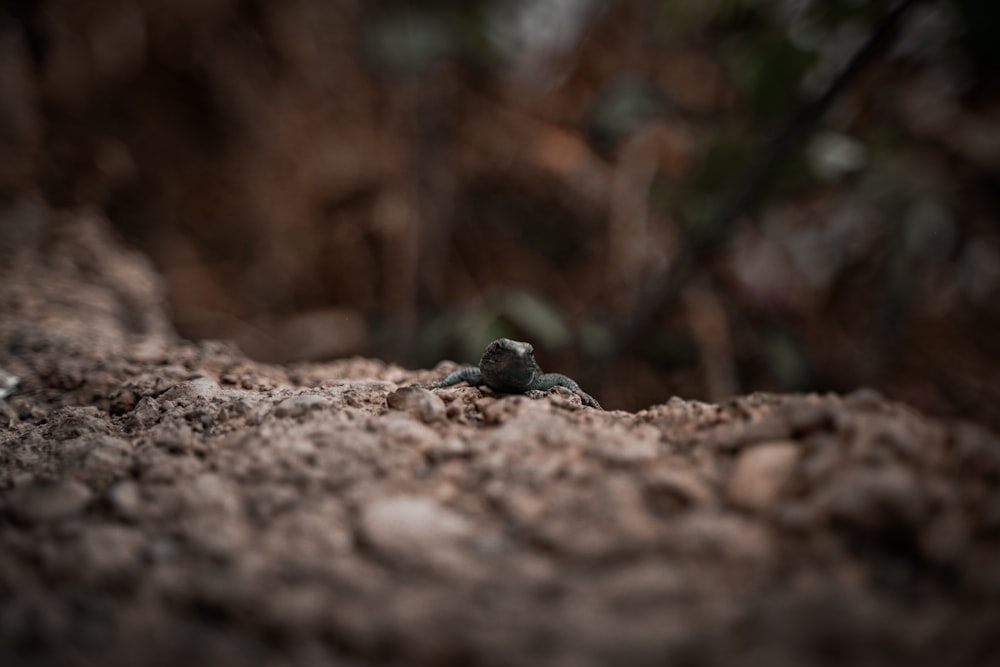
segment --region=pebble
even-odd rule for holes
[[[111,433],[106,413],[93,406],[85,406],[83,407],[66,407],[58,409],[47,418],[49,426],[47,435],[50,440],[57,441],[65,441],[83,436]]]
[[[641,425],[631,430],[621,429],[609,429],[594,441],[588,448],[588,453],[612,465],[627,465],[647,463],[656,459],[659,453],[660,432],[654,427],[649,425]]]
[[[425,448],[431,443],[439,441],[440,437],[436,431],[420,422],[399,414],[390,413],[385,416],[382,423],[384,435],[391,441],[405,445],[414,445],[420,448]]]
[[[708,561],[718,559],[730,563],[764,564],[774,551],[770,535],[760,523],[715,510],[696,509],[680,515],[672,525],[669,542],[672,548],[685,557]]]
[[[146,396],[139,400],[135,407],[129,415],[126,424],[127,429],[133,431],[146,429],[156,423],[160,415],[160,404],[152,397]]]
[[[0,368],[0,400],[4,399],[16,390],[21,381],[21,378]]]
[[[107,499],[111,506],[118,514],[124,518],[133,519],[137,518],[140,514],[142,502],[139,486],[136,482],[130,480],[126,480],[117,483],[108,490],[107,495]]]
[[[791,428],[788,422],[782,415],[768,414],[751,421],[734,421],[720,425],[706,433],[706,442],[717,450],[728,451],[738,450],[749,445],[787,439],[791,434]]]
[[[226,516],[238,514],[242,505],[238,485],[231,480],[214,473],[202,473],[191,483],[186,484],[183,493],[184,500],[187,506],[200,514],[216,513]]]
[[[405,412],[425,423],[429,423],[443,420],[446,415],[446,406],[441,398],[429,390],[417,387],[403,387],[389,394],[386,399],[388,406],[393,409]]]
[[[331,407],[331,402],[326,398],[322,396],[314,394],[306,394],[287,398],[277,404],[274,410],[274,416],[281,418],[286,418],[290,417],[295,418],[302,416],[314,410],[323,410]]]
[[[209,400],[218,396],[221,389],[220,385],[212,379],[207,377],[200,377],[179,383],[167,391],[162,396],[162,400],[181,401],[185,400],[192,401],[199,399]]]
[[[149,435],[157,449],[174,454],[190,453],[198,439],[191,427],[183,419],[172,419],[161,422],[149,431]]]
[[[131,450],[129,443],[125,440],[111,436],[100,436],[95,438],[82,438],[75,441],[66,441],[59,446],[59,456],[65,460],[65,469],[71,472],[73,477],[95,488],[103,488],[127,473]]]
[[[854,391],[843,399],[846,407],[857,410],[870,411],[876,411],[884,406],[885,402],[884,398],[877,390],[870,388],[862,388]]]
[[[777,441],[754,446],[741,452],[729,481],[727,491],[730,502],[739,507],[754,510],[760,510],[772,505],[788,482],[799,459],[800,453],[797,445],[789,441]]]
[[[439,560],[440,550],[452,550],[472,535],[473,529],[466,519],[431,499],[417,496],[402,495],[376,499],[363,508],[360,519],[360,526],[363,537],[371,546],[385,557],[393,561],[406,564],[432,564]]]
[[[487,395],[477,399],[474,403],[480,414],[484,424],[492,426],[502,424],[522,411],[527,405],[522,396],[503,396],[499,399],[494,395]],[[532,406],[540,404],[533,403]]]
[[[20,520],[29,523],[38,523],[61,520],[72,517],[82,512],[93,496],[89,488],[82,483],[72,480],[58,480],[54,481],[32,481],[17,487],[11,491],[8,499],[10,510]]]
[[[17,422],[18,420],[17,412],[4,400],[0,398],[0,427],[6,428]]]
[[[421,452],[432,461],[441,461],[454,458],[464,457],[470,454],[470,447],[465,441],[457,437],[448,437],[443,439],[435,439],[425,442],[421,448]]]
[[[89,525],[82,537],[81,546],[81,557],[86,565],[87,575],[100,577],[107,576],[121,576],[134,573],[138,568],[145,544],[144,536],[137,530],[129,527],[110,524],[111,525]]]
[[[675,469],[661,468],[647,476],[644,485],[644,497],[650,511],[659,516],[667,516],[693,505],[707,505],[713,501],[713,494],[711,489],[696,471],[688,468]]]

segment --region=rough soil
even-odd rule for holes
[[[416,372],[365,359],[284,367],[253,363],[225,343],[189,343],[175,338],[162,309],[161,284],[143,259],[118,247],[99,218],[36,216],[0,255],[0,367],[21,382],[0,404],[0,664],[84,665],[803,665],[1000,665],[1000,439],[979,426],[937,422],[864,390],[848,395],[753,395],[716,406],[674,398],[636,413],[592,411],[564,390],[505,397],[470,388],[399,390],[454,366]]]

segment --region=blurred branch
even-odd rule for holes
[[[680,297],[690,328],[691,334],[697,345],[702,374],[704,378],[705,394],[710,401],[719,402],[732,397],[739,393],[739,386],[730,323],[724,304],[714,289],[695,281],[681,290]]]
[[[676,300],[683,287],[699,269],[714,258],[743,219],[745,212],[758,202],[773,182],[779,169],[793,152],[804,143],[819,120],[837,98],[871,65],[885,52],[898,34],[908,13],[923,0],[902,0],[888,12],[864,44],[820,95],[801,104],[790,116],[776,136],[763,147],[705,227],[710,232],[688,240],[686,249],[640,292],[631,316],[617,329],[605,354],[591,363],[587,386],[601,386],[607,378],[609,371],[625,350],[631,349],[650,328],[659,314]]]

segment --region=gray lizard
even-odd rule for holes
[[[557,386],[565,387],[579,396],[585,405],[599,409],[603,409],[595,399],[583,391],[575,381],[564,375],[557,373],[544,373],[535,360],[532,346],[528,343],[502,338],[493,341],[486,347],[478,366],[466,365],[436,381],[413,386],[430,389],[451,386],[463,381],[473,386],[485,385],[495,391],[505,393],[523,393],[530,390],[547,390]]]

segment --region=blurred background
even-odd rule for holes
[[[424,368],[446,358],[475,362],[487,341],[502,336],[531,341],[544,368],[571,374],[609,408],[638,409],[676,395],[713,401],[752,391],[849,391],[865,385],[931,413],[1000,425],[1000,187],[1000,5],[992,0],[948,0],[894,3],[875,0],[424,0],[10,0],[0,10],[0,203],[6,217],[28,225],[51,209],[97,208],[108,216],[126,241],[149,255],[168,283],[171,317],[186,338],[231,338],[257,360],[288,362],[366,355]]]

